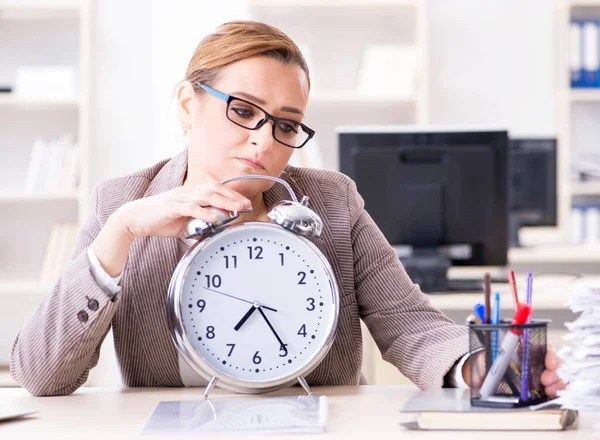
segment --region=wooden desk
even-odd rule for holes
[[[538,274],[534,275],[533,292],[533,309],[538,310],[568,310],[567,302],[570,294],[576,288],[585,284],[593,284],[600,285],[600,277],[586,276],[579,278],[569,275]],[[481,293],[446,293],[429,295],[431,301],[434,306],[444,311],[451,310],[470,311],[477,302],[484,302],[483,292]],[[513,310],[513,301],[509,285],[505,283],[492,283],[492,293],[499,292],[501,296],[501,310]],[[519,298],[524,301],[525,295],[525,274],[517,274],[516,276]],[[483,274],[485,270],[475,272],[471,270],[461,272],[457,271],[453,272],[469,278],[475,278]]]
[[[0,389],[0,402],[14,406],[39,409],[39,413],[20,420],[0,424],[0,439],[22,438],[25,433],[39,436],[39,438],[82,439],[94,439],[98,438],[115,440],[139,438],[139,432],[160,401],[186,400],[200,400],[202,388],[155,389],[145,388],[125,389],[88,388],[79,390],[71,396],[35,398],[22,389]],[[398,425],[401,418],[399,410],[405,401],[418,390],[413,386],[364,386],[360,387],[345,387],[315,388],[315,394],[329,396],[329,417],[326,438],[365,439],[371,438],[396,440],[400,438],[480,440],[482,436],[481,432],[432,432],[408,431]],[[593,417],[582,414],[579,423],[579,429],[560,432],[534,433],[519,432],[510,434],[510,440],[542,438],[546,440],[585,438],[590,436]],[[222,390],[215,390],[211,396],[211,400],[240,397]],[[483,436],[488,440],[506,440],[506,434],[501,432],[489,432]],[[277,395],[297,395],[302,391],[296,387],[273,393]],[[281,438],[291,439],[319,437],[314,435],[300,436],[274,436],[267,437],[274,440]],[[243,434],[226,438],[250,438]],[[166,438],[152,435],[146,438]]]

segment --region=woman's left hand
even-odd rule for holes
[[[556,392],[565,388],[565,385],[558,375],[557,370],[560,365],[560,360],[553,348],[549,345],[547,348],[545,360],[545,369],[541,376],[541,382],[544,386],[546,395],[551,398],[556,397]]]
[[[550,398],[556,397],[556,392],[565,388],[565,384],[559,377],[557,371],[560,365],[560,360],[552,346],[548,345],[546,350],[545,363],[545,369],[540,378],[542,384],[545,388],[546,395]],[[468,386],[471,386],[469,372],[471,362],[475,362],[476,368],[474,376],[474,386],[481,387],[485,377],[485,362],[477,357],[484,355],[483,350],[472,356],[472,359],[468,359],[463,366],[462,373],[464,379]]]

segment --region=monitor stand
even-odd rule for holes
[[[519,240],[519,231],[522,226],[533,226],[537,224],[541,224],[542,219],[540,213],[532,210],[530,211],[511,212],[509,215],[509,248],[518,248],[522,246]]]
[[[415,249],[412,255],[399,257],[402,263],[412,281],[420,286],[421,290],[425,293],[432,294],[454,293],[463,292],[461,293],[483,292],[483,279],[448,279],[448,271],[451,266],[451,260],[448,256],[440,255],[437,249]]]

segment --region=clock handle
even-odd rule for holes
[[[273,181],[282,184],[288,191],[291,197],[292,201],[298,202],[297,198],[294,193],[291,187],[285,180],[278,178],[270,176],[256,175],[245,175],[243,176],[239,176],[227,179],[221,182],[223,184],[229,183],[229,182],[238,180],[249,179],[261,179]]]

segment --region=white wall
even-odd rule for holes
[[[91,164],[90,181],[91,187],[100,180],[130,172],[154,162],[153,140],[154,114],[153,72],[152,67],[153,49],[151,44],[152,22],[151,8],[144,1],[96,0],[92,20],[92,26],[91,133]]]
[[[548,0],[429,0],[430,38],[430,122],[437,124],[476,124],[508,127],[513,135],[522,136],[555,135],[554,116],[554,61],[553,2]]]
[[[176,123],[172,101],[174,87],[183,78],[188,63],[196,46],[202,38],[224,21],[248,17],[242,0],[227,0],[215,3],[185,0],[174,0],[167,2],[163,0],[122,2],[117,0],[96,0],[92,49],[93,64],[92,93],[92,163],[91,182],[92,186],[100,180],[137,170],[173,154],[183,146],[180,130]]]

